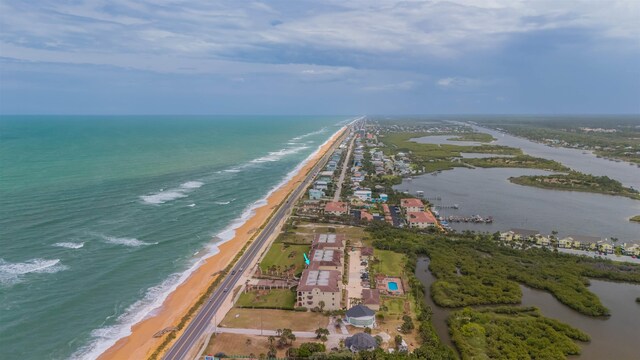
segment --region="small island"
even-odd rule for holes
[[[490,168],[504,167],[511,168],[526,168],[539,169],[553,171],[570,171],[569,168],[556,161],[535,157],[528,155],[516,155],[518,156],[506,157],[471,158],[468,159],[464,159],[464,162],[475,167]]]
[[[483,142],[487,143],[492,142],[498,140],[491,135],[486,133],[472,132],[462,133],[454,137],[446,139],[449,141],[460,141],[479,142]]]
[[[548,189],[566,190],[573,191],[590,192],[610,195],[623,196],[638,200],[640,200],[640,192],[632,188],[623,186],[619,181],[610,178],[606,176],[598,176],[572,171],[566,174],[537,175],[527,176],[512,177],[508,179],[513,183],[526,186],[530,186]]]
[[[629,220],[633,222],[637,222],[640,223],[640,215],[636,215],[636,216],[631,217]]]

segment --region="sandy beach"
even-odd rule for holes
[[[265,222],[276,208],[285,198],[305,177],[308,172],[331,147],[336,140],[345,132],[344,128],[323,145],[311,159],[286,183],[274,191],[266,200],[266,205],[256,209],[253,216],[247,220],[244,224],[235,230],[235,237],[219,246],[219,253],[210,257],[167,297],[160,309],[156,310],[155,314],[132,326],[130,335],[119,340],[98,358],[102,360],[113,359],[146,359],[161,344],[166,335],[158,338],[152,338],[155,333],[167,327],[175,326],[189,309],[207,289],[219,271],[225,269],[252,236]]]

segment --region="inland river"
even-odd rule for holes
[[[453,216],[469,217],[478,214],[484,217],[493,216],[493,224],[451,223],[452,228],[459,231],[468,230],[493,232],[507,230],[511,228],[524,228],[549,233],[556,229],[560,236],[575,235],[597,236],[604,238],[616,237],[623,243],[640,243],[640,224],[629,222],[629,218],[640,213],[640,201],[623,197],[581,192],[575,192],[543,189],[518,185],[509,182],[508,177],[542,174],[549,172],[532,169],[502,168],[457,168],[436,174],[427,174],[404,180],[394,189],[414,194],[418,191],[423,191],[425,196],[444,217]],[[589,153],[585,154],[577,150],[551,147],[483,128],[475,130],[490,133],[499,140],[493,143],[521,148],[528,154],[558,161],[579,171],[597,175],[607,175],[635,188],[640,188],[640,168],[598,158]],[[450,136],[429,136],[413,140],[422,143],[469,145],[473,142],[449,141]],[[458,205],[457,210],[451,207]]]
[[[605,318],[596,318],[583,315],[558,302],[552,295],[546,292],[521,286],[523,294],[522,306],[537,306],[545,316],[559,320],[582,330],[590,335],[591,339],[589,343],[578,343],[582,349],[582,354],[577,358],[587,360],[612,359],[637,359],[638,327],[640,323],[640,304],[635,303],[635,298],[640,296],[640,285],[591,280],[590,290],[598,296],[606,307],[610,309],[612,316]],[[438,334],[445,344],[454,347],[447,329],[446,320],[451,310],[437,306],[432,300],[430,292],[430,286],[436,279],[428,269],[430,259],[423,257],[418,259],[416,270],[416,275],[425,288],[425,301],[433,310],[433,322]]]

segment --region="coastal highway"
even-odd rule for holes
[[[304,181],[299,184],[272,216],[264,228],[253,241],[228,274],[224,278],[196,314],[185,330],[162,359],[171,360],[185,360],[194,346],[199,346],[200,341],[210,324],[214,316],[237,284],[243,273],[257,257],[266,241],[279,230],[278,224],[285,218],[294,205],[295,201],[307,188],[320,170],[328,160],[332,152],[345,136],[341,136],[309,172]],[[343,134],[348,134],[354,123],[351,123]]]

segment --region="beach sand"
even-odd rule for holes
[[[262,226],[276,208],[299,183],[303,181],[306,175],[339,138],[344,133],[345,128],[337,133],[326,143],[318,151],[291,180],[273,192],[266,200],[267,204],[255,210],[255,214],[240,227],[236,229],[234,238],[220,245],[218,253],[206,259],[204,264],[195,271],[167,297],[159,310],[153,315],[132,326],[130,335],[119,340],[99,357],[100,360],[147,359],[163,341],[165,336],[153,338],[154,334],[164,328],[177,325],[181,318],[206,290],[215,279],[215,275],[220,271],[224,270],[260,226]]]

